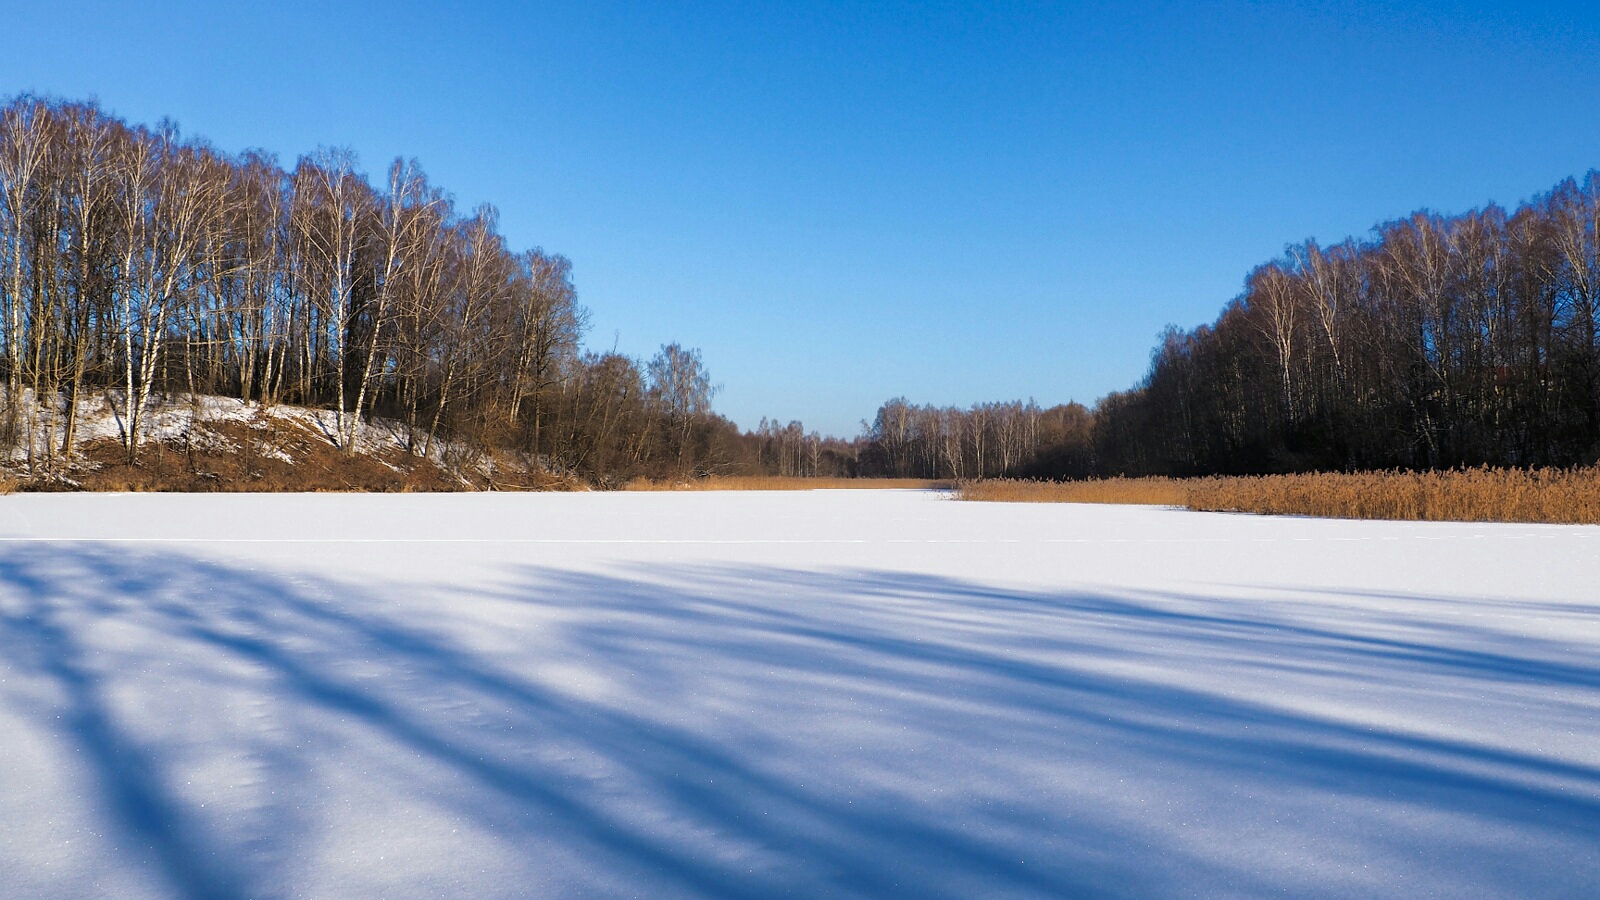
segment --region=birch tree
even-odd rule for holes
[[[346,453],[353,452],[354,430],[346,385],[351,349],[349,345],[354,324],[355,288],[357,277],[357,260],[373,205],[372,190],[356,172],[354,152],[341,148],[324,148],[300,161],[294,174],[291,220],[305,260],[305,287],[311,294],[314,336],[329,355],[328,368],[335,398],[335,430],[339,444]],[[316,366],[315,349],[308,356],[308,365]]]

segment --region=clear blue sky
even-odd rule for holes
[[[1510,205],[1600,164],[1600,15],[1591,4],[1443,3],[650,3],[238,2],[97,4],[58,0],[1,11],[0,90],[92,97],[132,122],[169,117],[228,151],[266,147],[287,162],[322,143],[353,147],[370,173],[397,155],[415,156],[463,208],[493,201],[513,246],[540,246],[572,257],[581,298],[594,312],[588,344],[645,356],[670,339],[699,348],[721,390],[715,406],[746,428],[765,414],[848,436],[890,396],[960,406],[987,399],[1092,400],[1137,381],[1160,328],[1210,321],[1250,269],[1296,239],[1336,240],[1421,207],[1452,213],[1492,200]]]

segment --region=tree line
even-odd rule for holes
[[[1089,410],[1077,402],[1043,409],[1034,401],[981,403],[966,409],[912,404],[898,397],[881,406],[861,439],[859,474],[888,477],[966,480],[999,477],[1083,476],[1091,473],[1092,457],[1089,450],[1092,417]]]
[[[872,475],[937,478],[1239,473],[1490,465],[1559,466],[1592,463],[1600,453],[1600,171],[1567,181],[1508,212],[1495,204],[1452,217],[1421,211],[1328,248],[1308,239],[1255,269],[1212,324],[1163,332],[1142,382],[1088,407],[1014,402],[952,408],[889,400],[855,440],[830,438],[770,419],[746,434],[711,410],[713,386],[699,352],[668,343],[649,361],[582,348],[587,318],[563,255],[508,247],[489,204],[464,212],[410,160],[396,159],[374,185],[348,150],[324,147],[283,168],[270,153],[226,154],[170,124],[132,126],[91,103],[19,95],[0,108],[0,442],[18,449],[32,474],[65,469],[79,444],[80,409],[92,398],[111,407],[127,461],[136,462],[152,408],[180,396],[230,395],[245,403],[306,405],[332,410],[331,441],[352,453],[359,422],[377,415],[401,424],[413,454],[436,457],[441,439],[463,454],[519,453],[530,466],[610,484],[633,478],[748,472],[805,476]]]
[[[1493,204],[1452,217],[1423,211],[1377,226],[1370,237],[1325,247],[1312,240],[1288,246],[1282,256],[1257,267],[1214,322],[1188,330],[1170,326],[1160,337],[1147,375],[1132,389],[1102,398],[1092,410],[1061,406],[1062,425],[1036,431],[1037,410],[1021,404],[981,404],[965,410],[909,406],[902,399],[886,403],[864,435],[866,471],[938,477],[1242,474],[1389,469],[1425,470],[1473,466],[1561,467],[1593,464],[1600,455],[1600,347],[1595,308],[1600,299],[1600,172],[1589,172],[1509,210]]]
[[[396,159],[373,185],[348,149],[322,148],[283,168],[268,152],[228,155],[164,122],[154,127],[127,124],[93,103],[20,95],[0,106],[0,381],[4,387],[0,440],[24,453],[30,473],[48,473],[68,466],[79,441],[80,410],[90,397],[111,405],[128,461],[137,461],[151,408],[177,395],[227,394],[247,403],[288,403],[332,409],[331,440],[353,452],[358,421],[379,414],[404,424],[411,451],[426,458],[442,437],[475,453],[514,451],[542,467],[603,480],[702,469],[727,456],[732,426],[709,409],[713,386],[698,352],[669,343],[650,361],[580,347],[588,313],[578,302],[569,259],[540,249],[513,250],[499,232],[496,210],[487,204],[463,213],[413,160]]]
[[[1093,413],[1078,402],[1042,408],[1035,401],[982,403],[966,408],[912,404],[902,397],[884,403],[859,436],[848,439],[823,436],[795,420],[781,426],[777,420],[762,419],[756,431],[729,435],[725,443],[730,471],[797,477],[865,477],[940,480],[968,480],[1005,477],[1083,477],[1093,474]]]
[[[1103,398],[1096,411],[1096,463],[1105,473],[1188,474],[1384,469],[1435,469],[1465,466],[1567,466],[1593,463],[1600,452],[1600,352],[1595,309],[1600,285],[1600,171],[1568,180],[1510,211],[1494,204],[1453,217],[1423,211],[1376,227],[1371,237],[1325,248],[1308,239],[1251,272],[1242,291],[1210,325],[1164,333],[1146,378],[1132,390]]]

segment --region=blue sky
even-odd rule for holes
[[[169,117],[226,150],[266,147],[287,162],[321,144],[351,146],[372,173],[398,155],[412,156],[465,207],[493,201],[513,246],[539,246],[571,256],[581,298],[594,311],[587,345],[645,356],[669,340],[700,348],[717,384],[716,408],[747,428],[766,415],[849,436],[890,396],[943,404],[1032,397],[1044,404],[1095,398],[1136,382],[1162,326],[1210,321],[1254,266],[1306,236],[1331,242],[1421,207],[1454,213],[1492,200],[1511,205],[1600,164],[1600,12],[1585,4],[1439,3],[638,3],[86,3],[58,0],[0,12],[8,39],[0,60],[0,94],[31,90],[100,101],[132,122]]]

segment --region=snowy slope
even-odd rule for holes
[[[957,503],[931,492],[330,495],[24,495],[0,497],[0,897],[856,896],[1585,896],[1600,879],[1600,527],[1283,520],[1138,507]]]
[[[234,454],[244,452],[241,441],[221,433],[218,426],[238,426],[253,436],[249,450],[257,455],[293,464],[304,460],[283,442],[297,444],[311,443],[328,448],[338,447],[338,417],[334,411],[283,404],[245,403],[236,398],[211,395],[182,395],[154,399],[144,412],[140,430],[141,444],[147,448],[160,441],[180,448],[192,440],[201,449]],[[451,455],[462,456],[463,446],[441,438],[429,444],[425,428],[412,434],[404,422],[379,417],[362,419],[354,428],[354,454],[368,456],[419,451],[427,443],[432,461],[443,465]],[[126,427],[121,404],[112,404],[105,394],[84,396],[77,414],[77,441],[74,464],[80,472],[94,461],[84,459],[84,450],[97,442],[122,446]],[[14,447],[0,449],[0,469],[21,477],[27,457],[27,439],[22,437]],[[55,411],[60,416],[50,445],[59,447],[65,414],[64,409]],[[41,432],[34,450],[42,455],[44,439]]]
[[[152,402],[144,413],[141,441],[181,442],[192,427],[228,423],[261,425],[267,421],[296,425],[308,434],[321,436],[331,444],[336,442],[336,418],[334,412],[282,404],[267,406],[227,397],[183,395],[164,402]],[[98,440],[123,442],[125,425],[120,404],[115,406],[103,395],[92,394],[83,398],[78,414],[78,440],[84,444]],[[382,419],[375,422],[362,421],[356,429],[357,450],[365,453],[381,447],[404,448],[403,425]],[[9,462],[16,463],[25,458],[25,445],[10,450]],[[216,436],[201,431],[201,437],[215,441]],[[237,446],[225,445],[224,449],[237,450]],[[274,448],[266,448],[271,452],[281,452]]]

